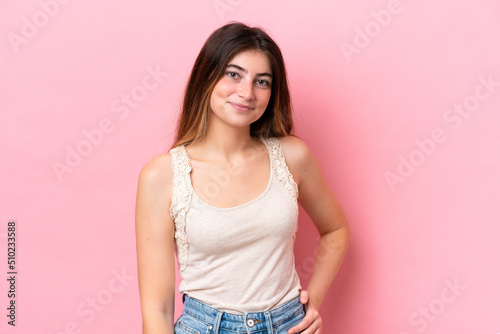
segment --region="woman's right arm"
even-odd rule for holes
[[[141,170],[138,181],[135,218],[138,276],[142,318],[142,328],[143,334],[174,334],[175,269],[174,244],[174,225],[169,210],[171,198],[172,184],[171,155],[167,153],[154,157]]]

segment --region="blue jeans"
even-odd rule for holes
[[[305,315],[305,309],[298,296],[271,310],[262,312],[246,312],[244,315],[240,314],[228,313],[208,305],[183,293],[183,300],[184,308],[183,312],[174,324],[174,334],[235,334],[239,333],[272,334],[287,334],[289,329],[301,322]]]

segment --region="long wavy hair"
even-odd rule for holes
[[[170,148],[180,145],[189,144],[201,140],[205,134],[207,128],[210,98],[215,85],[221,79],[230,60],[240,52],[251,50],[257,50],[262,52],[268,57],[271,67],[273,78],[271,88],[271,95],[267,108],[261,117],[250,125],[250,133],[252,137],[282,137],[288,135],[293,135],[293,128],[292,109],[285,66],[282,54],[279,48],[269,35],[259,28],[251,27],[239,22],[232,22],[221,27],[213,32],[205,42],[195,62],[185,89],[181,113],[178,121],[175,141]]]

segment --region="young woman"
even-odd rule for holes
[[[316,159],[303,141],[294,135],[290,100],[283,57],[277,45],[263,30],[240,23],[230,23],[213,32],[200,51],[187,84],[175,142],[169,152],[156,156],[143,167],[139,176],[136,210],[136,232],[139,284],[144,334],[177,333],[200,333],[229,334],[244,333],[275,334],[294,333],[317,334],[324,333],[319,308],[346,254],[349,241],[349,228],[341,207],[326,183]],[[307,289],[303,290],[295,269],[293,249],[298,225],[298,202],[307,213],[321,235],[313,271]],[[183,314],[174,320],[175,265],[175,251],[182,280],[179,287],[184,305]]]

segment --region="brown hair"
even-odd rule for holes
[[[276,43],[261,28],[251,27],[239,22],[234,22],[225,25],[213,32],[205,42],[195,62],[186,87],[180,117],[178,121],[176,138],[171,148],[200,140],[204,136],[207,127],[210,98],[214,87],[224,74],[227,64],[238,53],[249,50],[258,50],[266,54],[270,62],[273,78],[269,103],[263,115],[250,125],[250,133],[252,137],[280,137],[293,134],[292,109],[284,61],[280,50]]]

